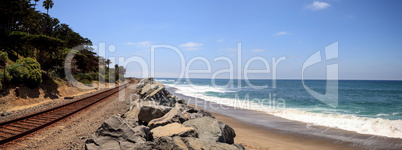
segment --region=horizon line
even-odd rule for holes
[[[402,79],[336,79],[339,81],[345,80],[352,81],[352,80],[357,81],[402,81]],[[273,80],[274,79],[260,78],[254,78],[250,79],[247,80]],[[275,79],[278,80],[302,80],[302,79],[288,78],[283,78],[279,79]],[[152,78],[159,79],[157,78],[172,79],[177,79],[179,78],[167,77],[154,77]],[[337,80],[335,79],[304,79],[305,80]],[[241,78],[242,79],[237,78],[233,78],[232,80],[245,80],[247,79]],[[213,79],[211,78],[188,78],[191,79]],[[214,78],[217,79],[230,80],[232,79],[226,78]],[[187,78],[183,78],[181,79],[185,79]],[[136,78],[138,77],[133,77]],[[129,78],[128,76],[127,78]],[[149,78],[148,76],[147,78]]]

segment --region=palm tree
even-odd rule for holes
[[[108,59],[104,62],[106,63],[108,68],[109,68],[109,64],[111,64],[111,60],[109,59]]]
[[[34,8],[36,8],[36,3],[40,1],[38,0],[34,0],[35,2]]]
[[[43,1],[43,6],[46,10],[47,8],[47,15],[50,8],[51,9],[52,8],[54,4],[52,0],[47,0]]]

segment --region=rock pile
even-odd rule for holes
[[[133,100],[130,110],[121,116],[113,116],[104,122],[100,128],[94,133],[92,137],[87,140],[85,148],[90,150],[97,149],[166,149],[189,150],[214,149],[245,149],[241,144],[234,144],[235,131],[231,127],[224,123],[217,120],[208,112],[188,106],[184,101],[169,93],[162,84],[154,81],[153,78],[142,79],[137,85],[138,91],[137,99]]]

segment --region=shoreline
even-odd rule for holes
[[[228,116],[222,114],[216,113],[212,113],[217,119],[229,125],[234,129],[236,133],[235,142],[240,143],[247,149],[279,149],[288,150],[293,149],[316,150],[327,150],[350,149],[354,149],[344,144],[335,144],[330,142],[326,140],[312,139],[303,138],[298,136],[293,136],[288,134],[284,134],[276,133],[272,131],[261,128],[260,127],[245,123]]]
[[[243,143],[246,148],[253,149],[335,149],[395,149],[402,148],[402,139],[394,138],[389,138],[380,136],[361,134],[355,132],[320,126],[311,125],[306,123],[284,119],[261,112],[247,109],[235,108],[229,106],[223,105],[225,109],[216,109],[217,107],[222,108],[222,105],[212,102],[188,96],[174,92],[177,90],[173,87],[166,86],[166,89],[171,93],[186,100],[191,106],[198,107],[210,112],[220,120],[230,125],[235,130],[238,135],[235,139],[237,143]]]

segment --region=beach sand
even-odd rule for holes
[[[273,132],[269,130],[265,129],[249,124],[241,122],[233,118],[220,114],[216,113],[212,113],[217,119],[227,124],[233,128],[236,132],[235,143],[242,143],[246,149],[255,149],[286,150],[296,149],[307,150],[329,150],[338,149],[336,150],[343,149],[354,149],[344,144],[336,144],[331,142],[327,140],[322,140],[306,138],[301,137],[287,134],[282,134]]]

